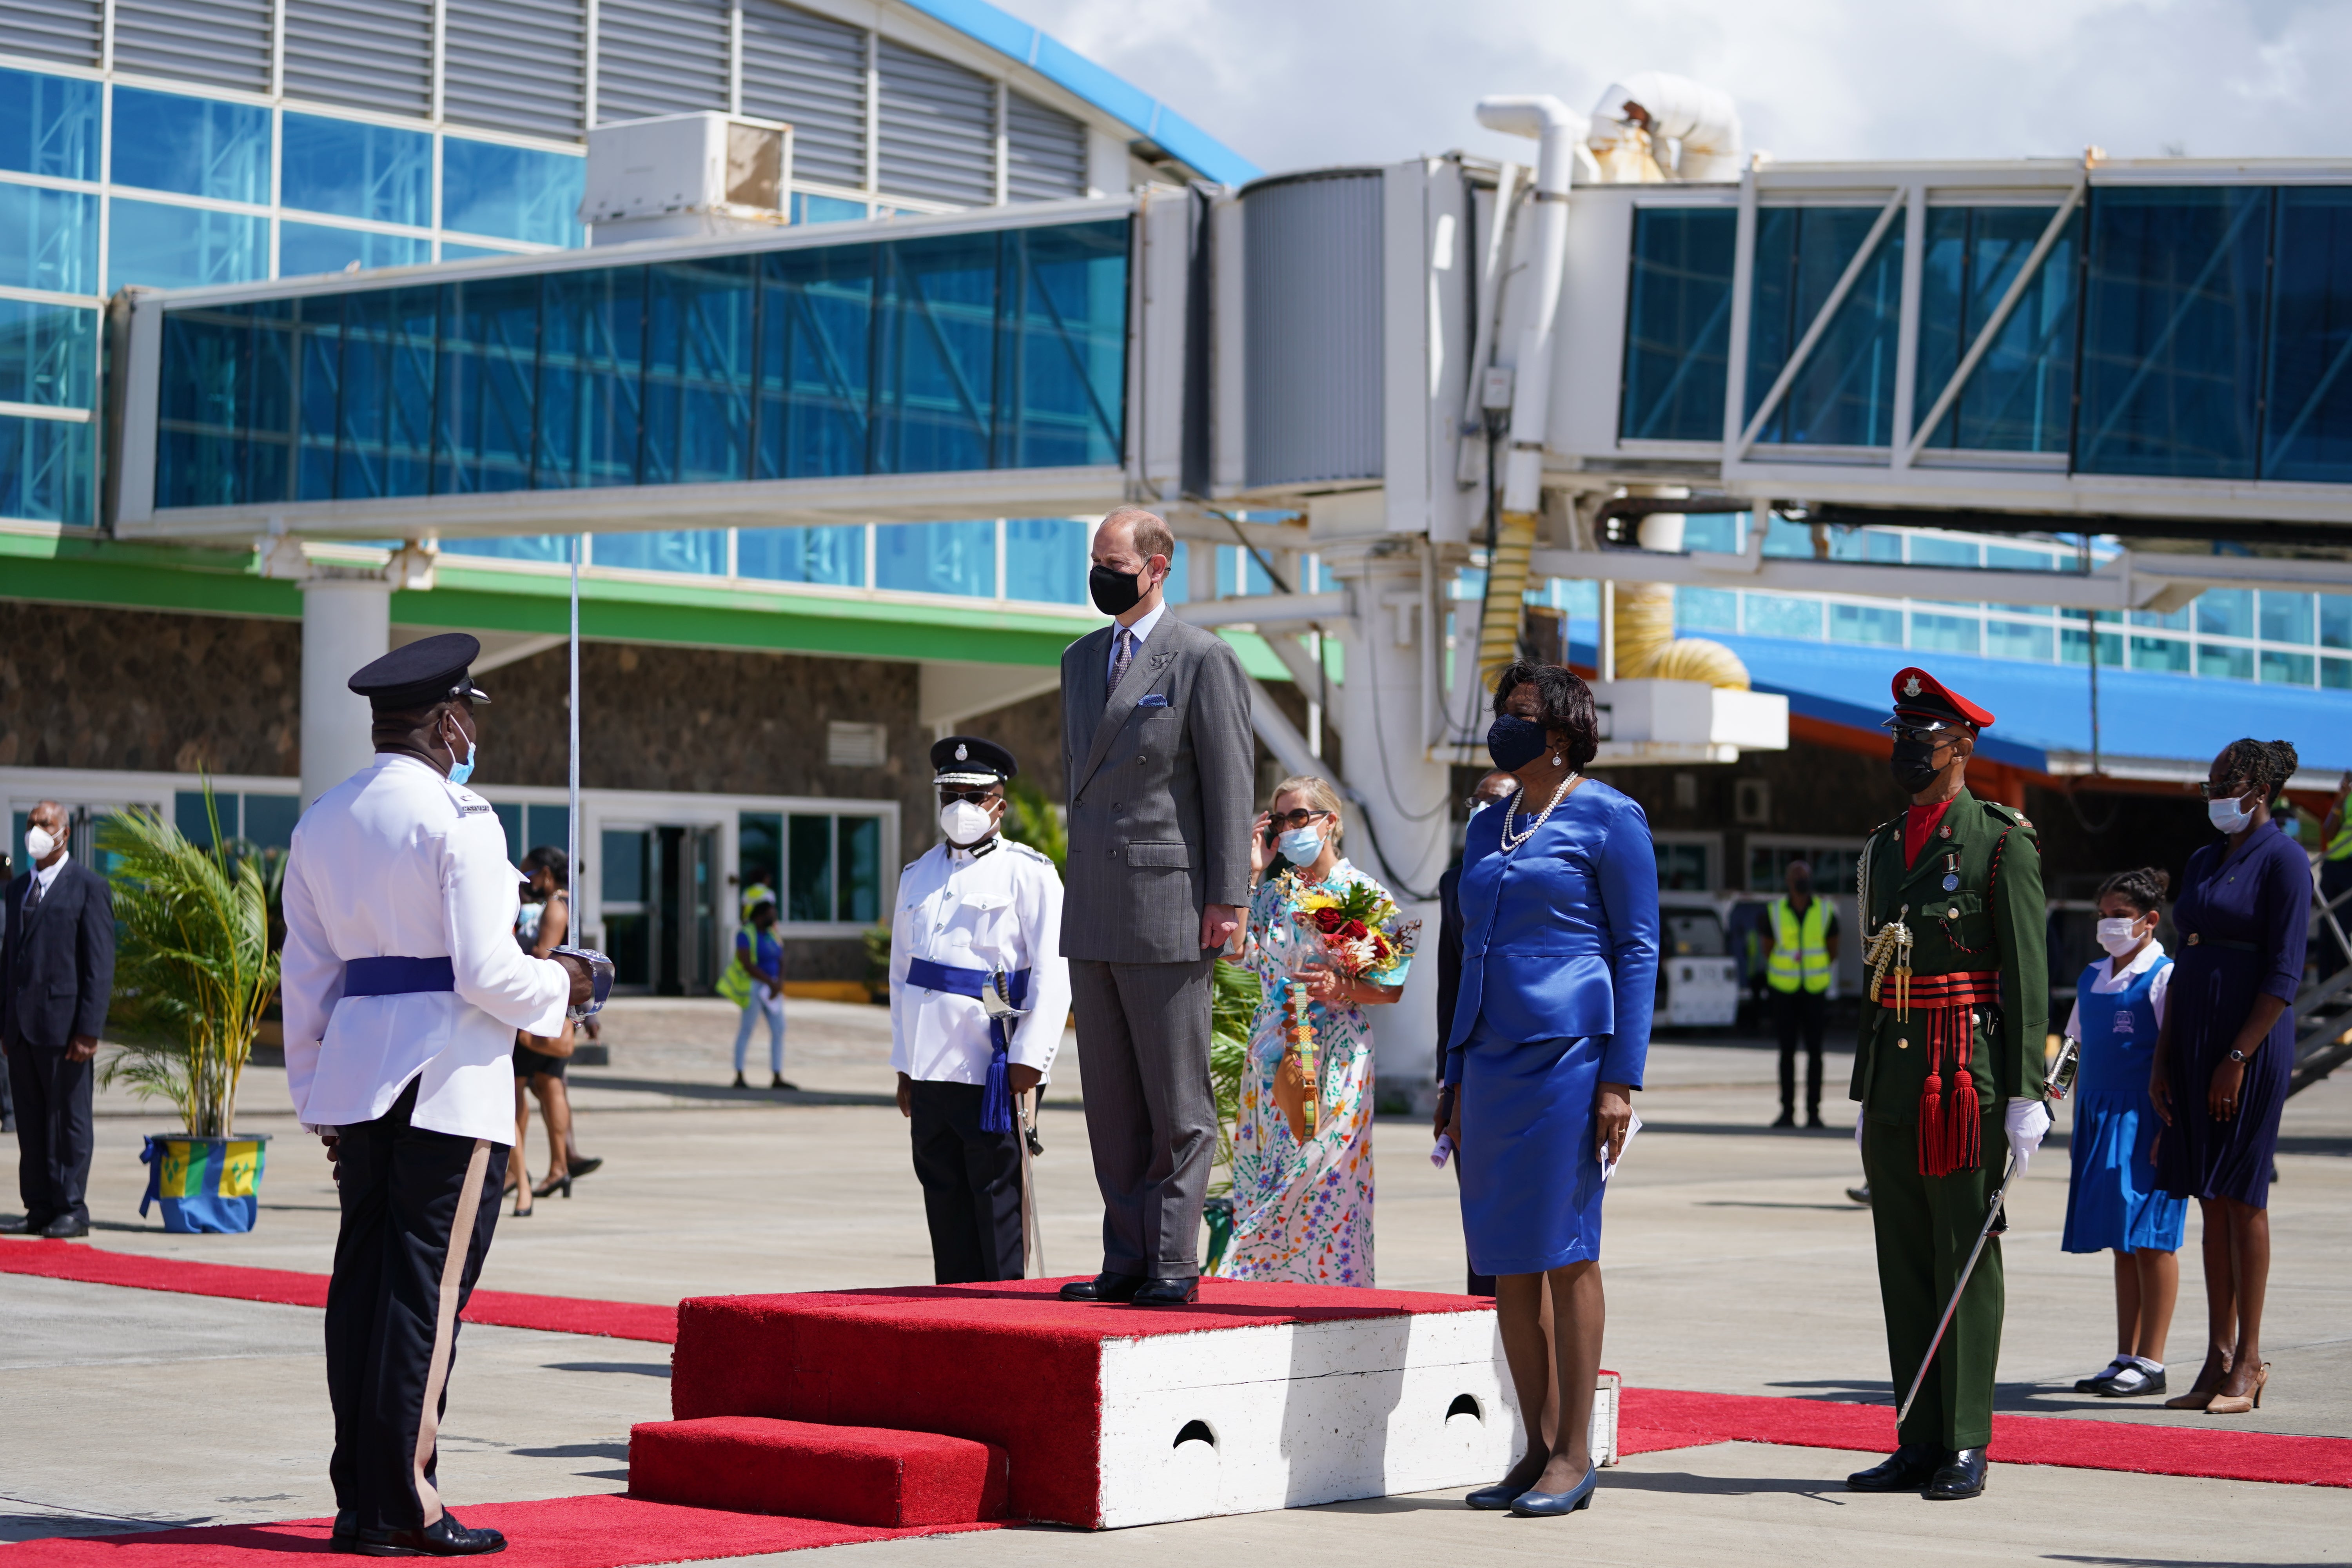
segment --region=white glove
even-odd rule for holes
[[[1866,1121],[1866,1106],[1857,1110],[1854,1131],[1854,1139],[1858,1154],[1864,1153],[1864,1131]]]
[[[2019,1171],[2022,1172],[2052,1126],[2052,1117],[2045,1103],[2038,1099],[2011,1098],[2006,1104],[2004,1113],[2004,1130],[2012,1158]]]

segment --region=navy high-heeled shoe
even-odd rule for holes
[[[1565,1492],[1550,1493],[1531,1490],[1522,1494],[1510,1504],[1510,1511],[1515,1515],[1524,1517],[1543,1517],[1567,1514],[1588,1508],[1597,1483],[1597,1465],[1589,1467],[1586,1476],[1575,1487]]]
[[[1498,1483],[1469,1492],[1463,1500],[1468,1508],[1477,1510],[1498,1511],[1507,1510],[1525,1489],[1507,1483]]]

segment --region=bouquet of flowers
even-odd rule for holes
[[[1410,955],[1417,939],[1419,921],[1398,921],[1398,908],[1388,895],[1373,884],[1358,882],[1336,890],[1307,884],[1295,869],[1283,874],[1290,885],[1286,890],[1292,911],[1290,929],[1268,931],[1268,952],[1292,977],[1284,990],[1286,1051],[1275,1075],[1274,1096],[1297,1141],[1303,1143],[1318,1131],[1320,1093],[1308,996],[1299,978],[1312,968],[1325,968],[1349,980],[1359,980],[1391,968]]]

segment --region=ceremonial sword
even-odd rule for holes
[[[1898,1428],[1913,1405],[1983,1250],[2004,1211],[2005,1201],[2011,1186],[2024,1170],[2024,1162],[2012,1158],[2008,1173],[1992,1199],[1987,1217],[1907,1394],[1898,1410]],[[2078,1042],[2070,1036],[2063,1039],[2058,1056],[2049,1073],[2045,1099],[2051,1102],[2063,1101],[2071,1090],[2078,1063]]]
[[[1034,1108],[1037,1093],[1034,1089],[1018,1095],[1013,1107],[1014,1130],[1019,1146],[1022,1180],[1022,1215],[1025,1265],[1033,1262],[1038,1278],[1046,1276],[1042,1251],[1042,1232],[1036,1217],[1032,1157],[1042,1151],[1034,1128]],[[1010,996],[1010,975],[1002,967],[994,969],[982,985],[981,1001],[992,1026],[1009,1040],[1014,1021],[1024,1012],[1014,1005]]]

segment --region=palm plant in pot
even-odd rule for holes
[[[108,859],[120,933],[110,1030],[122,1042],[101,1073],[101,1083],[126,1082],[142,1097],[171,1100],[184,1124],[183,1134],[148,1137],[141,1156],[151,1171],[141,1214],[160,1200],[169,1232],[246,1232],[254,1227],[267,1137],[236,1137],[233,1125],[240,1078],[278,983],[279,959],[271,943],[268,889],[261,860],[222,840],[208,784],[205,805],[214,829],[210,847],[196,845],[154,811],[137,807],[108,816],[99,826],[98,845]]]

